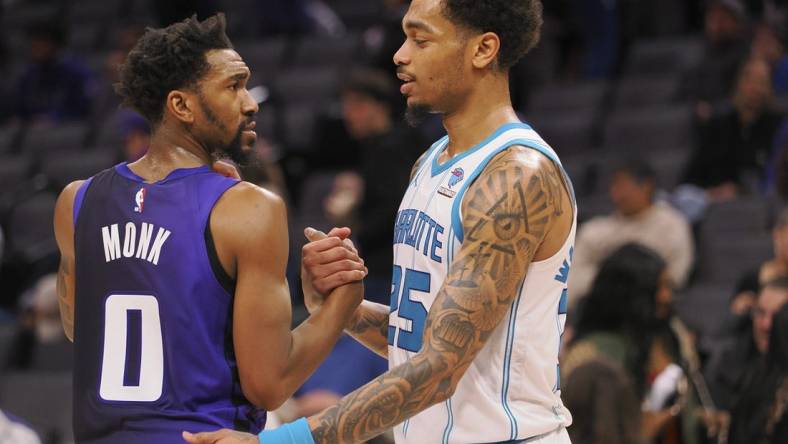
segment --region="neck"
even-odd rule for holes
[[[167,176],[171,171],[181,168],[192,168],[210,164],[212,160],[206,147],[195,139],[192,135],[162,124],[152,135],[150,146],[146,154],[137,161],[129,165],[133,172],[145,179],[153,181],[160,180]]]
[[[628,218],[635,219],[644,216],[653,206],[652,202],[646,205],[628,212],[621,212],[622,215]]]
[[[502,125],[508,123],[517,123],[519,120],[512,106],[508,84],[508,77],[494,74],[487,74],[473,90],[462,104],[455,110],[444,115],[443,124],[449,136],[450,144],[447,150],[447,154],[452,157],[469,149],[483,140]]]

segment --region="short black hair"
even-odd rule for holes
[[[640,184],[650,182],[656,185],[657,179],[657,175],[655,170],[651,164],[644,160],[634,157],[627,157],[617,161],[614,165],[612,171],[613,174],[623,173],[629,175],[637,182]]]
[[[507,70],[513,66],[538,43],[543,23],[542,13],[543,9],[541,1],[537,0],[444,0],[444,14],[457,25],[482,32],[493,32],[499,36],[501,43],[497,62],[500,69]]]
[[[195,16],[161,29],[148,28],[132,50],[120,69],[120,81],[115,86],[116,92],[123,98],[124,104],[136,110],[154,126],[161,122],[164,112],[165,100],[171,91],[195,86],[210,68],[205,56],[206,52],[217,49],[233,49],[232,44],[226,34],[226,21],[224,15],[219,13],[201,22]]]

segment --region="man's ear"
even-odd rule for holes
[[[498,56],[500,49],[500,39],[497,34],[491,32],[487,32],[474,38],[474,50],[472,58],[473,66],[478,69],[484,69],[494,64]]]
[[[168,94],[166,102],[166,109],[173,117],[182,122],[189,124],[193,123],[195,119],[194,112],[196,102],[193,97],[193,94],[184,91],[174,90]]]

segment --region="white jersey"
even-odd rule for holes
[[[571,424],[571,415],[561,403],[558,356],[566,316],[567,298],[567,280],[574,246],[577,206],[570,234],[559,252],[547,260],[532,263],[508,314],[494,332],[460,381],[453,396],[445,402],[435,405],[393,428],[397,444],[474,443],[528,442],[561,430]],[[392,301],[388,335],[390,369],[404,363],[420,350],[425,319],[446,277],[454,255],[459,249],[463,240],[461,202],[466,190],[493,157],[514,144],[535,149],[549,158],[563,170],[555,152],[527,124],[506,124],[477,146],[441,164],[437,160],[448,144],[446,136],[431,147],[408,188],[398,212],[395,226]],[[569,190],[571,185],[564,173]]]

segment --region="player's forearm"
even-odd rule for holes
[[[384,374],[345,397],[336,405],[308,419],[309,425],[316,444],[346,444],[362,442],[380,434],[431,406],[444,401],[450,397],[454,388],[453,377],[454,370],[446,358],[438,354],[418,354],[412,359]]]
[[[368,301],[364,301],[356,310],[345,328],[346,332],[359,342],[372,351],[386,359],[388,356],[388,345],[387,341],[390,307]]]
[[[361,291],[360,286],[356,284],[338,288],[331,293],[323,305],[292,332],[292,344],[286,370],[282,376],[282,383],[288,395],[292,395],[326,358],[333,348],[342,332],[344,327],[350,320],[357,306],[348,302],[352,292]]]

